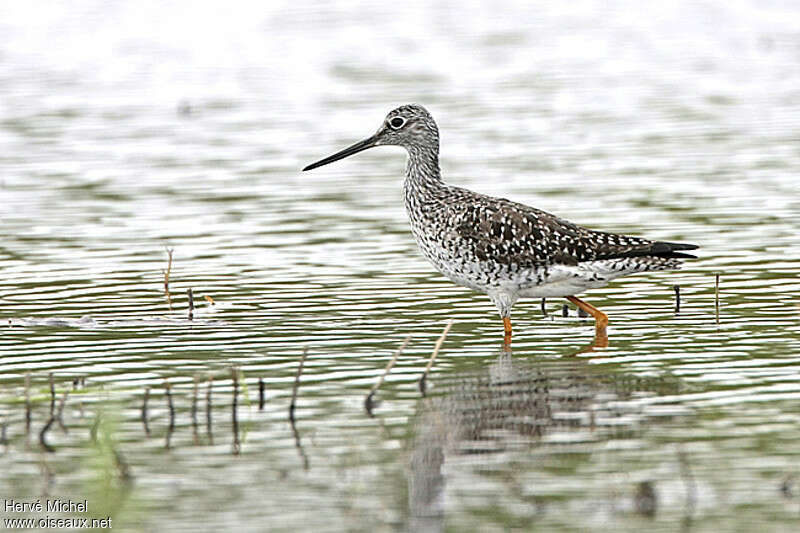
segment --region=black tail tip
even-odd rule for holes
[[[698,257],[695,255],[678,252],[672,252],[667,254],[661,255],[661,257],[671,258],[688,259],[695,259]]]
[[[679,251],[694,250],[699,249],[699,245],[684,243],[660,242],[653,243],[652,251],[654,255],[667,258],[695,259],[697,256],[691,254],[681,253]]]

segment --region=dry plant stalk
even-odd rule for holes
[[[169,310],[172,311],[172,304],[171,297],[169,289],[169,283],[172,265],[173,255],[173,248],[165,248],[168,255],[168,265],[166,270],[162,269],[162,271],[164,278],[164,286],[165,294],[168,304]]]

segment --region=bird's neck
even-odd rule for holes
[[[404,186],[407,202],[409,195],[418,196],[429,196],[444,187],[441,177],[438,158],[438,149],[415,146],[408,148],[408,158],[406,168],[406,175]]]

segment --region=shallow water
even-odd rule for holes
[[[193,4],[97,4],[0,6],[0,369],[0,420],[5,426],[2,492],[22,501],[58,497],[89,501],[89,517],[113,516],[115,529],[376,531],[635,530],[791,530],[800,518],[798,370],[800,363],[800,114],[800,10],[792,5],[714,2],[642,7],[590,2],[527,7],[524,3],[458,4],[264,6],[256,2],[225,11]],[[404,155],[397,149],[376,149],[308,174],[299,168],[372,133],[389,109],[412,100],[426,105],[440,123],[444,177],[452,183],[528,203],[593,228],[700,244],[699,258],[677,272],[636,275],[585,295],[611,317],[609,348],[590,350],[593,326],[552,299],[543,318],[537,300],[516,304],[513,353],[500,351],[502,326],[486,297],[452,285],[434,272],[415,249],[400,199]],[[52,423],[44,439],[56,452],[43,451],[38,436],[50,417],[49,373],[57,386],[55,409],[75,378],[84,378],[64,401],[63,429]],[[407,335],[413,338],[378,391],[373,417],[364,411],[364,398]],[[421,395],[417,382],[448,319],[455,321]],[[309,350],[296,393],[295,424],[287,416],[302,350]],[[174,249],[169,310],[162,285],[168,249]],[[236,404],[238,445],[234,439],[232,366],[241,371]],[[26,436],[24,376],[30,376],[31,426]],[[715,318],[715,273],[720,273],[719,322]],[[165,382],[174,403],[174,429],[170,425]],[[140,418],[148,388],[148,436]],[[676,314],[673,285],[681,286],[681,310]],[[197,306],[188,320],[188,288]],[[259,410],[259,379],[264,382],[264,408]]]

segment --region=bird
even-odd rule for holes
[[[309,171],[377,146],[400,146],[407,151],[403,197],[412,233],[423,256],[442,274],[457,284],[486,294],[496,307],[504,324],[504,346],[510,346],[512,334],[511,308],[521,298],[547,298],[564,297],[595,319],[595,340],[602,346],[607,346],[608,315],[576,296],[586,290],[603,287],[615,278],[639,272],[679,269],[683,260],[697,257],[683,252],[697,249],[698,245],[654,240],[585,228],[542,210],[503,198],[494,197],[444,183],[439,164],[439,129],[431,114],[420,104],[401,105],[388,113],[375,134],[327,157],[306,166],[302,171]]]

